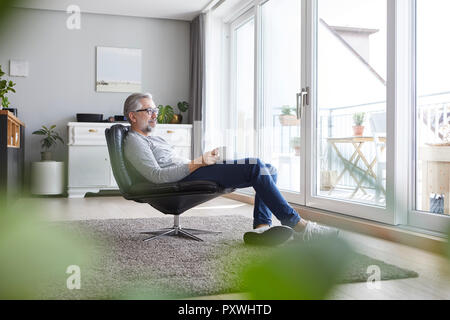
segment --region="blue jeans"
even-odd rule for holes
[[[252,186],[256,192],[255,199],[253,227],[263,224],[272,225],[272,212],[283,225],[294,227],[301,219],[299,215],[288,203],[283,197],[276,185],[277,179],[277,169],[271,165],[263,163],[259,158],[246,158],[238,160],[217,163],[213,165],[201,167],[180,181],[189,181],[202,180],[213,181],[226,188],[244,188]]]

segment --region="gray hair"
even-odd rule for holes
[[[141,99],[147,98],[152,100],[152,95],[149,93],[133,93],[125,100],[123,112],[125,117],[128,119],[128,113],[134,111],[136,111],[142,108]]]

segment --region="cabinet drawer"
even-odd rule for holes
[[[94,126],[90,127],[69,127],[68,138],[69,136],[69,144],[74,145],[106,145],[105,131],[106,127],[99,127]]]
[[[174,129],[160,128],[156,128],[154,136],[159,136],[165,139],[170,145],[175,146],[190,146],[191,144],[191,130],[187,128],[178,128]]]

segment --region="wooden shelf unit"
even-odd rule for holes
[[[7,200],[20,194],[23,190],[24,170],[24,156],[25,138],[24,140],[25,127],[24,123],[7,110],[0,110],[0,198],[6,198]]]
[[[21,138],[20,132],[20,128],[24,124],[14,116],[11,112],[2,110],[1,109],[0,114],[6,114],[7,116],[7,147],[18,148],[20,148],[20,136]]]

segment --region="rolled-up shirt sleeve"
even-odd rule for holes
[[[181,180],[190,174],[188,163],[175,163],[167,167],[161,168],[148,144],[144,140],[127,137],[124,144],[124,153],[126,158],[137,171],[150,182],[158,184],[161,183],[169,183]]]

